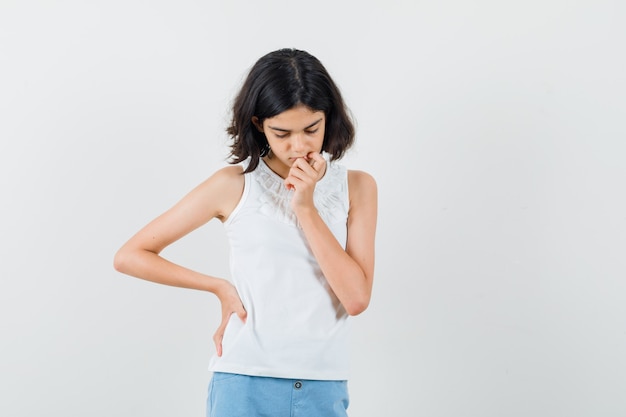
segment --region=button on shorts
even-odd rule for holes
[[[207,417],[253,417],[260,416],[283,417],[347,417],[347,410],[349,403],[347,381],[328,381],[263,377],[227,373],[215,372],[212,377],[209,385],[207,403]]]

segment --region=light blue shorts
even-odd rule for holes
[[[262,377],[215,372],[212,377],[209,385],[207,403],[207,417],[259,417],[263,416],[274,417],[347,417],[347,411],[349,400],[347,385],[347,381],[327,381]]]

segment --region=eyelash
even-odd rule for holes
[[[288,133],[281,135],[276,134],[275,136],[278,138],[285,138],[290,134]],[[319,130],[317,129],[316,129],[312,131],[305,131],[305,133],[310,134],[314,134]]]

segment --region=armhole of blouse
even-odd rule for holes
[[[344,181],[346,191],[345,194],[345,198],[346,216],[348,216],[350,211],[350,198],[349,177],[349,171],[346,167],[345,172],[345,177],[343,181]]]
[[[239,201],[233,210],[228,217],[224,222],[224,226],[228,226],[231,223],[238,213],[246,200],[249,193],[250,185],[250,175],[246,174],[242,174],[244,177],[244,186],[243,191],[241,197]]]

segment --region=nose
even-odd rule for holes
[[[294,151],[298,152],[303,151],[306,149],[306,140],[303,133],[298,133],[297,134],[293,134],[292,137],[291,145]]]

